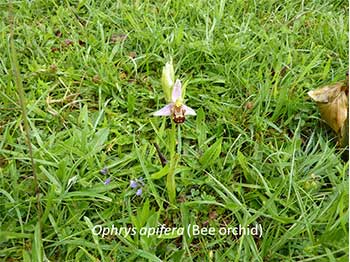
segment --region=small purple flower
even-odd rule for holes
[[[100,172],[102,175],[106,175],[108,173],[108,169],[109,168],[105,167],[104,168],[100,170]]]
[[[137,181],[133,180],[130,180],[130,187],[134,189],[134,187],[135,189],[138,185]]]
[[[104,185],[109,185],[111,181],[111,178],[107,178],[104,182]]]
[[[171,115],[175,123],[183,123],[185,120],[185,116],[190,115],[196,115],[195,111],[191,108],[187,106],[183,103],[182,94],[182,86],[181,82],[178,78],[174,85],[172,92],[172,102],[168,104],[161,109],[153,113],[153,116],[169,116]]]
[[[143,179],[142,177],[138,178],[140,179],[130,180],[130,187],[134,189],[137,189],[136,194],[137,196],[141,196],[142,192],[142,187],[144,187],[145,183],[144,184]]]
[[[142,194],[142,188],[140,188],[136,191],[136,195],[139,196]]]

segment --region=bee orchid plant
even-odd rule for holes
[[[180,124],[185,122],[186,116],[191,115],[196,115],[196,111],[183,103],[184,92],[181,81],[178,78],[175,82],[175,76],[172,61],[167,63],[163,68],[161,82],[165,97],[168,104],[151,115],[156,116],[171,116],[172,120],[172,128],[170,132],[170,141],[169,145],[170,157],[170,162],[169,171],[167,176],[167,180],[166,184],[169,197],[170,203],[174,203],[176,198],[175,169],[180,157],[181,151],[181,133]],[[176,134],[176,124],[177,126],[177,137]],[[176,146],[177,148],[177,154],[176,151]]]

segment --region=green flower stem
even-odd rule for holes
[[[177,152],[180,156],[181,155],[182,147],[181,131],[181,125],[177,125],[177,132],[178,130],[177,135]]]
[[[176,191],[175,174],[176,166],[179,159],[179,155],[175,153],[174,158],[171,159],[169,171],[167,178],[167,189],[169,198],[169,202],[172,204],[175,204],[176,200]]]
[[[170,136],[170,158],[173,159],[175,155],[176,151],[176,125],[172,120],[172,124]]]
[[[176,192],[175,173],[176,167],[180,157],[181,147],[182,146],[178,146],[178,153],[176,153],[176,137],[177,139],[176,132],[176,124],[172,122],[172,126],[170,136],[170,165],[169,172],[167,176],[167,184],[166,182],[169,199],[170,204],[174,204],[176,200]],[[181,137],[180,129],[178,127],[178,137],[182,138]],[[180,147],[180,152],[179,150]]]

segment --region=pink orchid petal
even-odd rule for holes
[[[178,79],[177,79],[174,85],[172,95],[172,100],[175,104],[176,100],[183,98],[182,97],[182,85],[180,80]]]
[[[165,106],[159,110],[151,114],[154,116],[167,116],[171,115],[171,109],[173,106],[172,102],[171,104],[169,104]]]
[[[182,105],[182,107],[185,111],[185,115],[196,115],[196,112],[191,108],[185,105]]]

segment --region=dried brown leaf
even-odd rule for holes
[[[349,130],[348,129],[348,99],[348,82],[339,82],[333,85],[328,85],[321,88],[309,91],[308,94],[314,101],[316,101],[320,111],[322,119],[336,132],[339,137],[340,143],[341,145],[345,145],[344,140],[347,145],[347,140],[345,140],[348,135]]]

